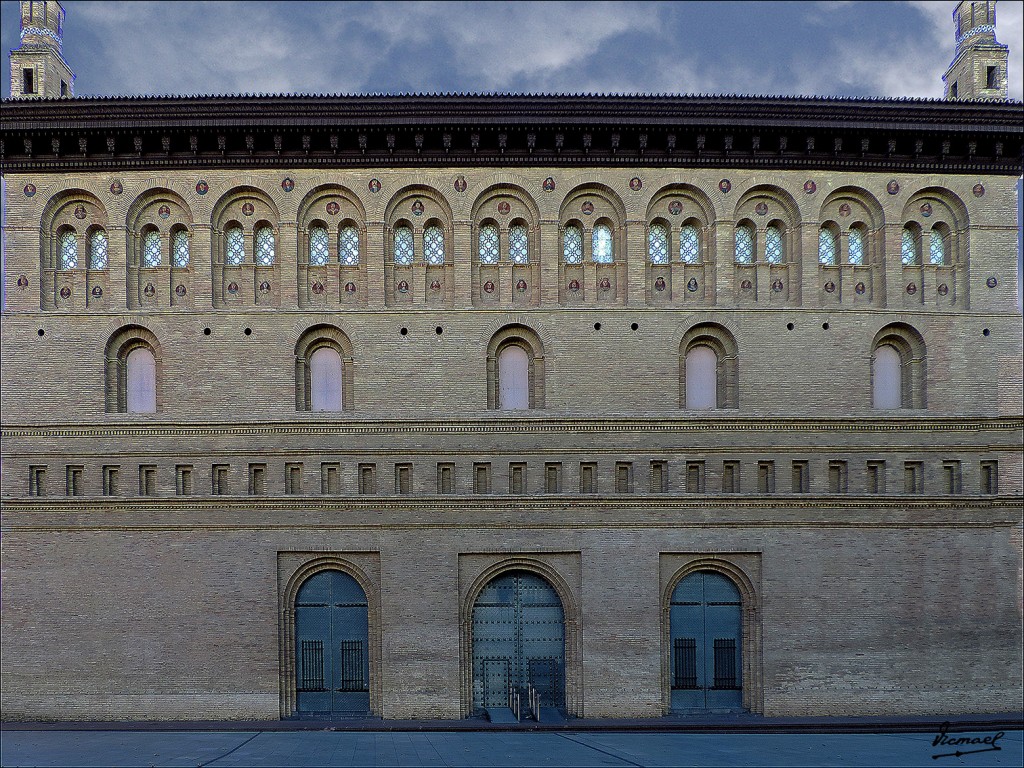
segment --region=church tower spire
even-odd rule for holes
[[[1007,99],[1007,77],[1008,46],[998,43],[995,36],[996,14],[996,0],[960,0],[953,13],[956,46],[954,58],[943,78],[946,100],[997,99]]]
[[[21,19],[20,46],[10,52],[11,78],[10,97],[15,98],[49,98],[70,97],[74,95],[74,75],[62,55],[62,37],[65,12],[60,3],[55,0],[20,0]]]

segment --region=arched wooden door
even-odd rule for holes
[[[366,596],[359,584],[348,574],[335,570],[326,570],[313,575],[301,585],[296,599],[295,628],[297,714],[301,717],[328,717],[361,716],[369,714],[368,606]]]
[[[524,702],[528,686],[532,685],[540,697],[541,706],[565,708],[565,629],[562,603],[553,587],[541,577],[525,571],[511,571],[497,577],[487,584],[477,597],[473,610],[473,708],[476,713],[485,708],[508,706],[509,690],[518,690]]]
[[[735,584],[724,575],[710,571],[699,571],[682,578],[673,591],[670,607],[670,642],[671,708],[673,712],[720,711],[737,711],[742,709],[741,622],[741,596]]]

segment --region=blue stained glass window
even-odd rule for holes
[[[782,262],[783,258],[783,249],[782,232],[778,227],[771,225],[766,229],[765,236],[765,260],[770,264],[778,264]]]
[[[527,227],[522,224],[516,224],[511,227],[509,233],[510,256],[513,263],[520,265],[528,264],[529,260],[529,252]]]
[[[603,224],[599,224],[593,229],[592,244],[592,258],[595,263],[612,263],[614,258],[613,250],[612,233],[610,227]]]
[[[850,264],[857,265],[863,265],[864,261],[864,239],[862,231],[855,228],[850,230],[848,238],[848,259]]]
[[[818,249],[819,263],[823,265],[835,265],[837,261],[837,246],[836,239],[833,232],[824,227],[819,230],[819,240]]]
[[[659,223],[651,225],[649,232],[649,257],[651,264],[669,264],[668,245],[668,231],[666,227]]]
[[[443,265],[445,258],[445,252],[443,230],[437,226],[430,226],[425,229],[424,234],[424,257],[426,262],[431,265]]]
[[[903,265],[915,265],[919,264],[915,234],[910,229],[905,227],[902,232],[901,249],[901,260]]]
[[[487,224],[480,228],[479,239],[479,260],[481,264],[497,264],[499,260],[499,232],[497,226],[493,224]]]
[[[64,232],[61,236],[59,241],[60,251],[60,269],[65,270],[69,270],[76,269],[78,264],[78,248],[76,234],[70,230]]]
[[[753,229],[747,225],[740,225],[735,232],[735,262],[741,264],[753,264],[754,248]]]
[[[143,267],[150,268],[161,266],[161,251],[160,236],[157,231],[149,231],[144,235],[143,244]]]
[[[234,266],[241,265],[244,260],[244,237],[242,227],[232,227],[226,231],[226,248],[225,263]]]
[[[189,234],[186,230],[180,229],[174,233],[172,241],[172,265],[177,268],[187,268],[190,263],[190,253]]]
[[[324,266],[328,263],[329,257],[329,241],[327,229],[322,227],[312,227],[309,232],[309,264],[313,266]]]
[[[944,265],[947,263],[946,250],[946,244],[941,232],[933,227],[930,233],[929,251],[930,253],[930,263],[933,265]]]
[[[680,262],[687,264],[695,264],[700,263],[701,259],[700,254],[700,242],[699,233],[696,227],[692,225],[685,225],[681,228],[680,235]]]
[[[95,270],[102,270],[107,268],[108,264],[108,239],[104,230],[95,230],[90,237],[90,257],[89,268]]]
[[[275,261],[275,239],[272,227],[266,226],[258,229],[255,233],[255,264],[262,266],[272,266]]]
[[[342,265],[349,266],[355,266],[359,264],[360,260],[360,255],[359,230],[354,226],[344,226],[339,233],[339,260]]]
[[[413,234],[411,228],[403,226],[395,229],[394,250],[394,263],[397,265],[410,265],[413,263],[414,253]]]
[[[582,263],[583,249],[583,240],[582,231],[580,227],[573,225],[565,227],[563,241],[563,261],[567,264],[578,264]]]

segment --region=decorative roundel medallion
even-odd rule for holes
[[[595,209],[593,203],[590,201],[585,201],[581,206],[581,210],[583,214],[588,215],[592,215]]]
[[[782,280],[776,280],[771,283],[771,288],[773,292],[781,292],[784,287]]]
[[[354,294],[356,291],[356,287],[355,283],[350,281],[351,282],[347,282],[344,289],[346,293],[350,294]]]
[[[81,220],[86,218],[87,214],[86,208],[82,205],[77,205],[74,210],[75,217]]]
[[[453,183],[453,187],[457,193],[461,193],[465,192],[468,187],[468,183],[463,175],[458,175],[455,179]]]
[[[990,276],[986,281],[986,285],[990,288],[995,288],[998,283],[996,276]]]
[[[186,295],[187,291],[186,287],[182,284],[180,284],[175,287],[174,291],[176,296],[180,297],[184,297]]]
[[[698,289],[698,283],[696,279],[691,277],[687,284],[688,291],[692,292],[696,292]]]
[[[209,187],[208,183],[204,180],[199,180],[195,187],[197,194],[201,195],[205,195],[209,191]]]
[[[397,284],[397,288],[398,292],[403,294],[409,292],[409,286],[408,282],[403,280]]]
[[[267,281],[262,281],[259,286],[259,291],[262,293],[268,293],[271,289],[271,284]]]
[[[491,281],[486,281],[483,286],[483,289],[485,293],[489,294],[493,293],[495,289],[495,284]]]
[[[368,188],[371,193],[375,194],[381,191],[382,185],[380,181],[375,178],[371,178],[368,184]]]
[[[816,183],[812,180],[808,180],[803,184],[803,189],[806,194],[814,194],[816,191]]]
[[[985,187],[980,183],[973,186],[973,193],[975,197],[980,197],[984,196],[985,192]]]
[[[759,202],[755,207],[755,211],[758,215],[763,216],[768,213],[768,205],[763,202]]]
[[[115,195],[120,195],[123,191],[123,184],[118,180],[116,180],[110,184],[110,192]]]
[[[638,177],[634,177],[630,179],[629,186],[632,191],[640,191],[643,186],[643,181]]]
[[[920,209],[921,215],[927,218],[931,216],[933,210],[931,204],[927,202],[921,204]]]
[[[668,206],[669,213],[675,216],[681,214],[683,207],[681,201],[671,201]]]
[[[168,205],[161,205],[158,210],[158,214],[160,218],[165,219],[170,218],[171,211]]]
[[[906,286],[906,290],[907,294],[912,295],[916,294],[918,289],[915,283],[911,283]]]
[[[337,215],[340,210],[340,205],[335,201],[331,201],[327,203],[326,208],[327,213],[331,215]]]
[[[573,279],[569,282],[568,286],[568,290],[573,293],[579,292],[580,288],[580,284],[578,280]]]
[[[249,216],[253,215],[255,209],[253,203],[247,202],[242,205],[241,209],[242,215]]]
[[[900,187],[899,183],[895,180],[890,180],[887,184],[886,189],[887,193],[891,195],[897,195],[900,191]]]
[[[827,281],[824,286],[825,292],[830,294],[835,292],[836,286],[833,281]]]
[[[864,282],[858,282],[855,286],[855,293],[859,295],[863,295],[866,291],[866,286]]]
[[[937,291],[939,295],[944,296],[948,295],[949,289],[947,284],[943,283],[938,286]]]
[[[324,292],[324,285],[320,281],[316,281],[311,284],[311,289],[314,294],[319,295]]]
[[[441,283],[437,280],[433,280],[430,284],[430,289],[433,291],[439,291],[441,288]]]
[[[553,177],[547,177],[542,184],[543,191],[548,192],[552,192],[556,189],[556,184]]]
[[[145,287],[143,292],[146,297],[151,297],[155,296],[156,291],[155,287],[152,283],[148,283]]]
[[[37,190],[36,185],[29,183],[24,186],[23,191],[24,195],[31,198],[36,194]]]
[[[510,212],[511,208],[510,204],[506,201],[500,201],[497,205],[497,209],[498,213],[502,215],[506,215]]]
[[[654,286],[655,290],[660,292],[666,290],[666,282],[663,277],[658,277],[655,281]]]
[[[600,281],[599,286],[602,291],[606,291],[611,288],[611,284],[609,278],[604,278]]]
[[[524,292],[527,290],[528,286],[524,279],[519,279],[516,284],[516,289],[520,292]]]
[[[22,274],[24,275],[20,275],[17,281],[17,287],[21,290],[27,289],[29,282],[26,275]]]
[[[290,177],[286,177],[286,178],[282,180],[281,185],[282,190],[286,192],[290,192],[294,189],[295,183]]]
[[[752,281],[746,279],[741,282],[741,289],[747,291],[752,290]]]
[[[238,292],[239,288],[238,284],[236,282],[232,282],[228,285],[227,289],[230,294],[234,294]]]
[[[721,192],[726,194],[730,192],[732,187],[731,182],[727,179],[722,179],[718,186]]]
[[[92,288],[91,295],[96,298],[102,297],[103,293],[102,287],[97,285]]]
[[[848,217],[851,213],[851,206],[847,203],[842,203],[839,207],[839,214],[844,217]]]
[[[419,216],[424,213],[424,206],[421,200],[417,200],[413,202],[411,207],[411,211],[414,215]]]
[[[60,297],[65,300],[69,299],[71,295],[71,289],[66,286],[60,289]]]

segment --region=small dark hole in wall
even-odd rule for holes
[[[787,330],[793,330],[795,326],[794,325],[791,321],[790,323],[787,323]]]
[[[639,327],[638,323],[632,323],[630,327],[633,331],[637,331]]]
[[[400,334],[404,336],[408,334],[408,330],[405,326],[400,329]]]
[[[984,337],[985,335],[987,338],[990,334],[990,329],[986,328],[984,328],[982,332]],[[42,331],[40,331],[40,334],[42,334]]]
[[[247,336],[252,334],[252,329],[247,327],[247,328],[244,329],[244,334]]]
[[[438,325],[435,329],[436,334],[439,335],[443,334],[443,327],[439,326]]]
[[[207,327],[203,329],[203,334],[207,336],[211,335],[211,328]]]
[[[602,326],[600,322],[596,322],[593,326],[595,330],[600,330]]]
[[[41,337],[45,335],[45,333],[44,329],[40,328],[37,333]],[[987,334],[987,328],[986,330],[986,336]]]
[[[827,330],[830,328],[830,324],[827,322],[826,322],[822,324],[822,328],[825,330]]]

